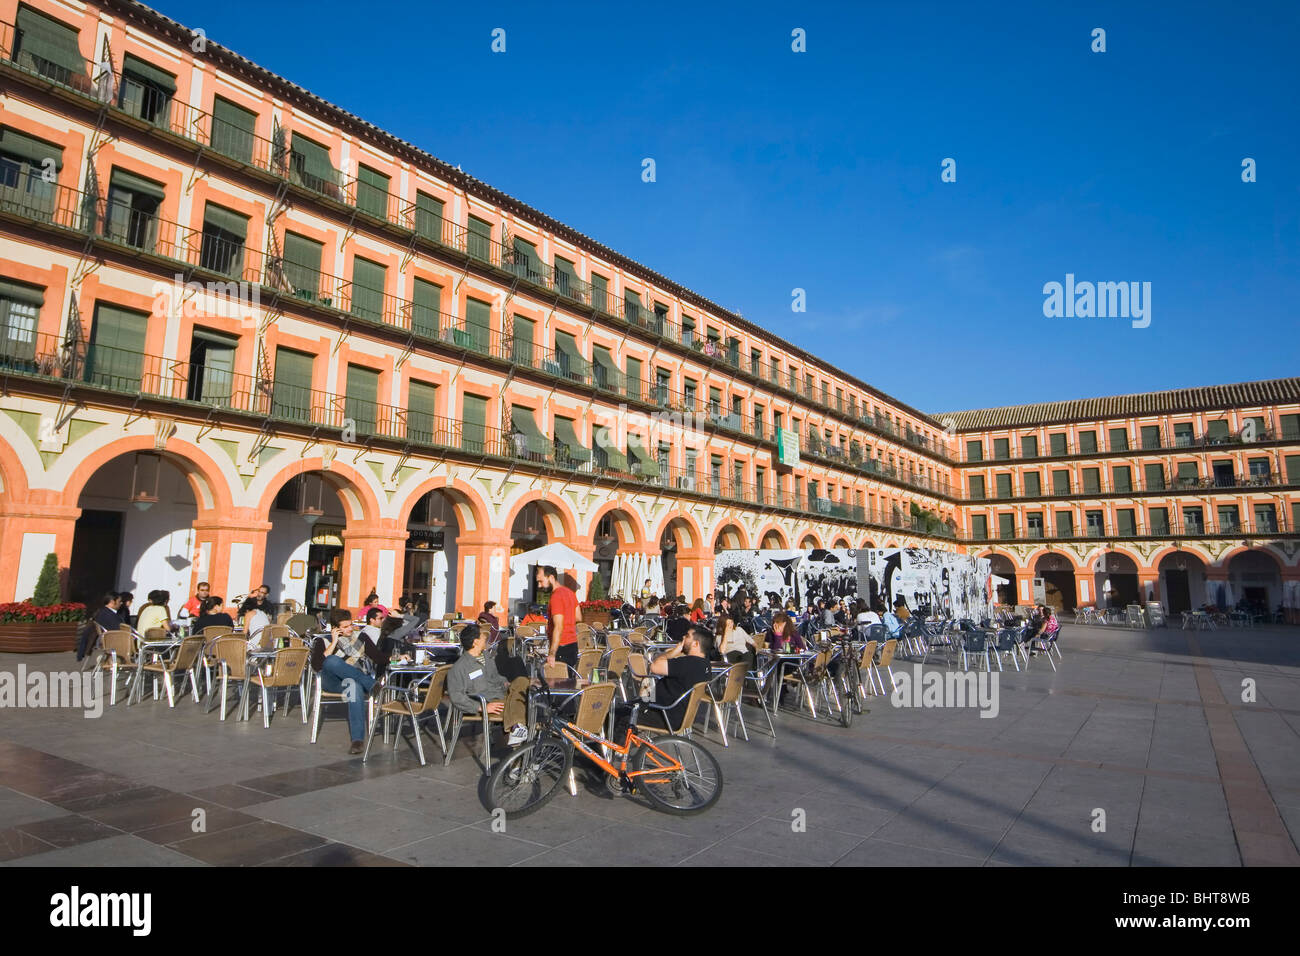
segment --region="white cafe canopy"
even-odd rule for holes
[[[571,570],[587,572],[595,572],[599,567],[592,561],[562,543],[552,543],[512,556],[510,560],[512,572],[532,566],[552,566],[559,570]]]

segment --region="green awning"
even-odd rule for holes
[[[336,172],[330,159],[329,149],[301,136],[295,132],[291,140],[291,150],[304,173],[333,183],[336,178]]]
[[[156,199],[161,202],[165,196],[163,185],[116,167],[112,171],[110,182],[110,189],[122,189],[146,195]]]
[[[614,433],[607,427],[597,427],[594,431],[595,441],[604,451],[609,469],[620,471],[629,471],[627,456],[617,446]]]
[[[63,147],[27,135],[16,130],[7,128],[0,128],[0,153],[22,159],[38,170],[42,168],[46,158],[53,159],[56,171],[62,168]]]
[[[660,473],[657,457],[647,450],[639,437],[629,432],[627,440],[629,456],[636,459],[640,464],[640,474],[651,477],[658,477]]]
[[[153,84],[166,91],[169,96],[174,95],[176,91],[175,76],[149,63],[130,54],[125,54],[122,73]]]
[[[596,364],[605,369],[608,374],[608,381],[615,382],[621,373],[608,350],[599,347],[594,350],[594,357]]]
[[[569,457],[574,461],[585,462],[591,460],[591,453],[589,449],[583,446],[577,437],[573,420],[557,417],[555,421],[555,432],[557,440],[566,445]]]
[[[17,12],[16,27],[21,36],[20,43],[21,54],[70,70],[74,75],[86,72],[86,61],[79,50],[79,33],[76,29],[25,6],[20,6]]]
[[[249,218],[235,212],[208,202],[205,208],[204,215],[204,225],[211,225],[221,230],[238,236],[246,240]]]
[[[39,307],[43,305],[44,299],[44,288],[17,283],[0,278],[0,298],[21,302]]]
[[[512,424],[523,434],[527,451],[535,454],[549,457],[553,446],[551,440],[544,435],[537,424],[533,409],[517,406],[512,406],[511,411]]]

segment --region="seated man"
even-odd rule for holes
[[[676,728],[684,717],[688,700],[677,701],[698,683],[709,680],[709,657],[712,651],[713,635],[704,627],[696,625],[690,628],[686,635],[677,646],[655,658],[648,669],[658,679],[655,683],[654,703],[662,705],[677,704],[666,712],[643,707],[639,720],[648,727],[662,727],[666,716],[669,726]],[[630,712],[630,706],[624,704],[620,709]]]
[[[882,616],[881,622],[887,629],[891,638],[897,639],[900,638],[904,626],[904,622],[900,615],[891,609]]]
[[[664,629],[670,641],[679,642],[685,637],[691,626],[691,621],[687,615],[687,605],[681,603],[674,607],[672,616],[667,620]]]
[[[375,687],[376,679],[364,671],[368,642],[356,631],[349,611],[339,609],[331,613],[331,627],[329,639],[317,637],[311,647],[311,666],[320,676],[322,690],[329,693],[342,694],[348,706],[348,718],[351,741],[349,754],[362,754],[367,727],[367,697]]]
[[[504,727],[509,729],[508,745],[514,746],[527,739],[526,716],[526,695],[530,680],[525,676],[517,677],[508,683],[498,670],[495,661],[486,655],[487,637],[477,623],[470,623],[460,633],[461,655],[447,675],[446,692],[453,706],[463,713],[482,714],[478,698],[486,698],[488,715],[502,715]]]

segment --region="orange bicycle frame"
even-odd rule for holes
[[[682,764],[654,746],[653,742],[637,734],[629,726],[626,740],[622,746],[600,735],[589,732],[568,721],[563,721],[558,727],[559,733],[606,773],[615,777],[626,777],[629,781],[650,776],[683,771]],[[627,773],[627,760],[634,744],[640,744],[655,755],[663,762],[661,766]],[[587,741],[607,747],[623,758],[617,767],[587,745]]]

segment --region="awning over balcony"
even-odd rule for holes
[[[657,457],[648,451],[639,437],[630,433],[627,438],[628,452],[629,457],[639,463],[639,473],[644,476],[657,477],[661,474]]]
[[[577,436],[573,420],[557,417],[555,421],[555,431],[557,440],[567,446],[567,451],[570,458],[576,461],[585,462],[591,459],[591,451],[582,445]]]
[[[525,447],[528,452],[543,456],[549,456],[552,448],[552,443],[541,431],[536,422],[533,410],[518,406],[512,406],[511,411],[512,424],[523,434]]]
[[[16,19],[16,26],[21,35],[21,53],[67,69],[77,75],[86,71],[86,63],[79,50],[78,31],[58,21],[43,15],[28,7],[19,6]]]
[[[629,471],[627,456],[617,446],[615,440],[615,434],[613,430],[603,426],[599,426],[594,429],[594,434],[597,445],[603,449],[606,455],[607,465],[609,469],[620,471]]]
[[[38,171],[43,168],[45,159],[52,159],[56,170],[62,169],[63,147],[27,135],[11,128],[0,128],[0,152],[23,159]]]

